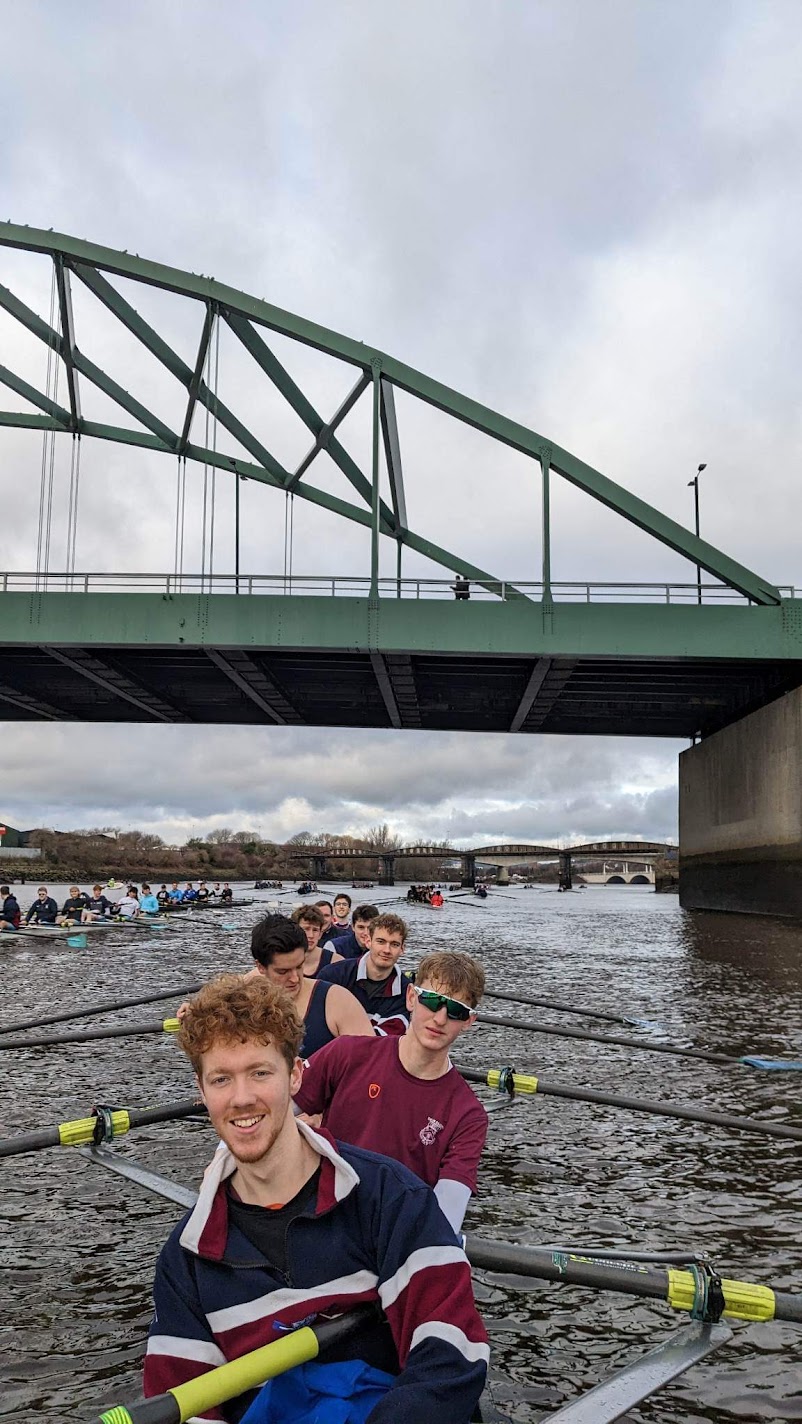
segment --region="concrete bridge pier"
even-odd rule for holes
[[[395,881],[394,869],[395,865],[395,856],[390,854],[381,854],[382,868],[379,878],[379,884],[383,886],[395,886]]]
[[[559,880],[558,882],[560,890],[572,890],[572,859],[570,855],[561,851],[559,858]]]
[[[679,761],[680,859],[680,904],[687,909],[723,910],[778,916],[802,916],[802,689],[796,689],[681,753]]]
[[[317,855],[312,857],[313,867],[312,878],[315,882],[326,881],[327,862],[325,857]]]
[[[498,867],[497,884],[501,886],[509,886],[511,882],[510,877],[509,867],[505,865]]]
[[[475,856],[465,853],[462,857],[462,867],[461,886],[464,888],[475,888],[476,880],[476,861]]]

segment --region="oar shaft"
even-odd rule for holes
[[[684,1120],[704,1123],[757,1134],[802,1141],[802,1129],[748,1117],[741,1117],[712,1110],[694,1108],[679,1103],[626,1097],[622,1095],[578,1087],[572,1084],[552,1083],[529,1074],[514,1074],[513,1083],[516,1091],[531,1094],[535,1093]],[[498,1070],[487,1072],[460,1066],[459,1071],[466,1080],[498,1088],[500,1075]]]
[[[143,1035],[166,1032],[176,1032],[179,1025],[178,1020],[170,1018],[131,1026],[88,1029],[53,1034],[14,1038],[0,1038],[0,1050],[46,1047],[72,1043],[81,1043],[99,1040]]]
[[[497,991],[485,990],[484,997],[502,999],[514,1003],[529,1006],[547,1008],[557,1011],[584,1017],[594,1018],[617,1024],[628,1024],[631,1020],[621,1015],[580,1006],[549,998],[539,998],[522,996],[505,991]]]
[[[468,1236],[466,1252],[472,1265],[479,1269],[530,1277],[593,1289],[609,1290],[650,1299],[661,1299],[676,1309],[693,1310],[695,1294],[694,1275],[687,1270],[622,1261],[616,1264],[601,1260]],[[769,1287],[754,1283],[722,1278],[721,1282],[725,1305],[723,1313],[729,1317],[752,1321],[778,1319],[802,1324],[802,1295],[774,1291]]]
[[[578,1029],[562,1029],[557,1026],[533,1021],[528,1022],[486,1013],[478,1013],[478,1022],[564,1038],[568,1038],[640,1049],[644,1051],[696,1059],[727,1066],[743,1066],[737,1057],[695,1048],[681,1048],[676,1045],[649,1041],[630,1036],[595,1033],[589,1030]]]
[[[19,1021],[11,1024],[0,1026],[0,1036],[9,1033],[20,1033],[29,1029],[43,1027],[54,1024],[116,1011],[125,1008],[145,1005],[168,999],[181,1000],[199,991],[203,984],[198,984],[182,987],[178,987],[139,997],[122,999],[101,1004],[82,1007],[38,1018]]]
[[[84,1145],[93,1142],[98,1119],[91,1117],[69,1121],[53,1127],[0,1140],[0,1158],[13,1156],[53,1146],[75,1146]],[[117,1109],[112,1112],[113,1137],[120,1136],[133,1128],[200,1115],[206,1111],[203,1104],[191,1099],[187,1099],[150,1109]]]

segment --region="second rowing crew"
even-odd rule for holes
[[[192,882],[186,882],[183,890],[176,881],[169,891],[164,883],[155,895],[149,884],[120,886],[108,881],[105,889],[99,883],[93,886],[91,895],[74,885],[60,910],[56,901],[45,886],[40,886],[35,899],[24,915],[24,924],[47,926],[70,926],[114,918],[131,919],[141,915],[156,915],[165,910],[194,903],[202,904],[217,900],[221,906],[233,903],[233,892],[228,882],[210,888],[202,881],[196,889]],[[0,932],[18,930],[23,922],[23,914],[16,898],[8,885],[0,886]]]

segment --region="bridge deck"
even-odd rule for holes
[[[638,605],[543,605],[526,600],[456,602],[265,596],[33,593],[0,594],[0,714],[6,719],[270,724],[638,735],[683,737],[714,731],[802,683],[802,602],[787,600],[777,607],[697,607]]]

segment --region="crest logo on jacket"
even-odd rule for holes
[[[420,1141],[426,1146],[432,1145],[435,1141],[437,1133],[443,1130],[443,1124],[434,1118],[429,1117],[426,1126],[422,1128],[419,1134]]]

